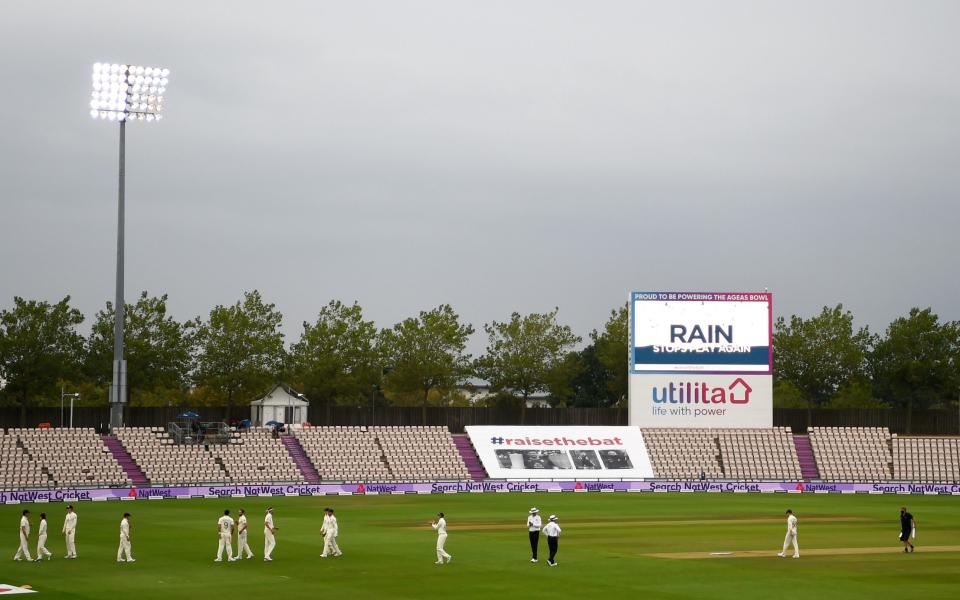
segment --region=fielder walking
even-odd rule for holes
[[[543,533],[547,536],[547,540],[549,552],[548,564],[552,567],[557,566],[555,558],[558,551],[558,547],[559,537],[562,531],[558,523],[558,517],[555,515],[550,515],[548,524],[543,529]]]
[[[41,513],[38,529],[37,551],[36,562],[40,562],[45,557],[50,561],[52,557],[52,554],[45,546],[48,535],[48,528],[45,513]]]
[[[276,545],[275,536],[277,529],[274,525],[272,507],[268,507],[265,517],[264,524],[264,561],[272,561],[272,557],[271,555]]]
[[[20,561],[25,558],[28,562],[32,560],[29,550],[28,543],[29,534],[30,534],[29,510],[23,510],[20,521],[19,534],[20,545],[14,557],[14,561]]]
[[[783,545],[782,551],[778,553],[778,557],[784,558],[791,542],[794,549],[794,553],[792,558],[797,559],[800,557],[797,539],[797,518],[789,508],[786,512],[787,518],[787,529]]]
[[[904,544],[904,553],[915,552],[914,544],[911,542],[911,538],[915,539],[916,529],[916,521],[912,514],[908,512],[904,505],[900,510],[901,533],[898,539]]]
[[[75,544],[75,534],[77,522],[77,516],[71,504],[66,507],[66,514],[62,534],[65,538],[66,548],[66,553],[65,558],[69,559],[73,559],[77,558]]]
[[[246,555],[246,559],[252,559],[254,556],[248,544],[248,529],[247,518],[243,509],[240,509],[238,514],[237,525],[237,533],[238,551],[233,560],[240,560],[245,553]]]
[[[222,562],[222,557],[225,549],[226,550],[228,561],[232,559],[232,540],[234,524],[234,520],[230,517],[230,513],[229,509],[225,509],[223,515],[218,520],[218,530],[219,538],[217,555],[214,562]]]
[[[338,557],[342,555],[337,543],[338,529],[338,523],[333,509],[328,507],[323,510],[325,514],[321,531],[321,533],[324,537],[324,548],[320,558],[325,558],[331,555]]]
[[[527,521],[528,535],[532,554],[531,563],[538,563],[538,550],[540,531],[542,523],[538,508],[534,507],[530,509]]]
[[[444,564],[444,561],[449,564],[452,560],[452,556],[445,551],[444,546],[447,538],[446,523],[443,512],[438,512],[436,521],[431,522],[432,527],[437,531],[438,535],[436,547],[437,560],[435,564]]]
[[[123,517],[120,524],[120,540],[117,555],[117,562],[126,562],[131,563],[136,561],[132,556],[131,552],[130,523],[130,513],[124,513]],[[126,559],[122,558],[125,554]]]

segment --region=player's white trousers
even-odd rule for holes
[[[132,560],[131,551],[131,545],[130,540],[121,536],[117,554],[117,560],[123,560],[123,556],[125,555],[127,561]]]
[[[222,556],[225,549],[229,560],[233,555],[232,548],[232,536],[229,534],[220,534],[217,555],[217,560],[222,560]]]
[[[270,533],[269,531],[265,531],[264,536],[264,559],[270,559],[272,552],[276,545],[275,538],[274,534]]]
[[[66,557],[76,557],[75,540],[75,531],[71,530],[66,532],[65,531],[66,553]]]
[[[236,558],[240,558],[245,553],[247,558],[251,558],[253,554],[248,544],[248,531],[244,531],[238,534],[238,549]]]
[[[452,557],[444,550],[444,546],[447,538],[447,534],[443,533],[438,535],[436,548],[437,556],[437,560],[440,561],[446,558],[447,559]]]
[[[20,545],[15,555],[14,560],[20,560],[26,557],[26,560],[32,560],[29,550],[28,545],[28,539],[21,530],[20,535]]]
[[[38,535],[37,550],[37,557],[41,558],[45,556],[48,557],[52,556],[52,553],[45,547],[45,543],[47,539],[47,535]]]
[[[336,540],[336,533],[332,532],[328,532],[324,534],[324,546],[322,556],[336,555],[341,553]]]
[[[785,537],[783,546],[782,553],[786,554],[787,550],[791,543],[794,549],[794,554],[799,556],[799,551],[796,534],[793,534],[788,532]]]

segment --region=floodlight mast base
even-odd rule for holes
[[[125,195],[125,120],[121,120],[119,124],[120,129],[119,146],[119,173],[117,249],[114,336],[114,345],[113,376],[110,391],[110,430],[123,426],[123,407],[127,400],[126,362],[124,358],[124,322],[125,312],[124,293]]]

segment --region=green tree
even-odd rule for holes
[[[844,383],[865,376],[867,368],[867,356],[872,340],[867,328],[854,329],[852,312],[843,310],[842,304],[832,308],[824,307],[820,314],[807,320],[793,314],[788,321],[782,317],[777,320],[774,336],[774,370],[776,379],[788,381],[803,394],[810,406],[824,406]]]
[[[84,351],[84,339],[75,329],[85,319],[77,309],[70,307],[70,297],[67,296],[55,304],[15,297],[13,309],[0,311],[0,381],[5,382],[3,393],[20,406],[20,426],[26,426],[26,410],[29,404],[39,396],[56,394],[59,382],[79,377]]]
[[[924,409],[952,398],[960,385],[960,359],[960,322],[940,323],[939,317],[929,309],[912,308],[907,317],[900,317],[890,324],[884,337],[877,342],[870,359],[875,388],[880,398],[893,405],[907,409],[907,433],[912,428],[912,414],[915,409]]]
[[[232,413],[235,400],[252,401],[255,395],[266,391],[267,386],[278,381],[282,373],[285,362],[283,335],[280,331],[283,317],[273,304],[265,303],[258,291],[244,293],[244,299],[231,306],[219,305],[212,309],[207,320],[198,326],[196,336],[198,351],[196,381],[201,385],[206,386],[226,399],[228,418]]]
[[[135,304],[127,304],[124,317],[124,354],[127,361],[130,404],[154,405],[180,399],[189,385],[193,364],[193,347],[196,322],[180,323],[168,314],[167,304],[168,296],[152,297],[144,290]],[[114,306],[107,301],[106,308],[98,312],[88,340],[88,353],[85,368],[89,378],[103,387],[112,379]]]
[[[557,323],[558,308],[543,314],[533,313],[523,316],[515,312],[507,322],[491,322],[483,327],[489,339],[485,355],[476,361],[476,373],[489,382],[493,392],[510,391],[521,399],[521,423],[524,422],[527,401],[534,393],[546,391],[556,370],[564,365],[564,359],[568,351],[581,340],[568,326]]]
[[[594,330],[590,336],[595,348],[596,358],[607,373],[606,378],[606,387],[608,392],[606,404],[624,403],[628,397],[629,327],[628,323],[629,313],[628,307],[625,303],[621,308],[611,310],[610,317],[600,332]],[[594,370],[594,376],[598,371]]]
[[[809,409],[810,405],[808,400],[804,395],[794,384],[789,381],[781,379],[776,379],[773,384],[773,407],[775,408]]]
[[[379,383],[379,368],[376,348],[377,330],[373,322],[364,320],[360,304],[345,305],[339,301],[332,301],[322,308],[315,323],[304,322],[300,340],[291,347],[291,365],[294,378],[302,385],[305,394],[313,402],[319,402],[326,405],[335,403],[353,405],[366,398],[374,384]]]
[[[421,399],[423,424],[427,422],[427,407],[431,390],[449,392],[464,380],[471,372],[471,356],[465,353],[467,341],[474,332],[472,325],[460,323],[459,317],[449,305],[444,304],[430,311],[422,311],[417,318],[409,318],[391,328],[381,331],[378,344],[383,362],[391,367],[384,380],[384,387],[395,396],[417,394]]]
[[[874,395],[872,382],[867,378],[855,378],[840,386],[838,390],[831,399],[829,404],[829,408],[843,409],[849,408],[856,409],[890,408]]]
[[[556,407],[565,407],[574,405],[579,391],[578,384],[585,367],[582,359],[581,352],[569,351],[564,353],[547,375],[546,386],[551,406]],[[592,344],[589,348],[593,348]]]
[[[612,376],[611,372],[599,358],[596,344],[591,344],[577,353],[578,369],[573,384],[574,391],[571,405],[578,407],[609,407],[619,405],[626,406],[626,392],[619,391],[616,386],[611,386]]]

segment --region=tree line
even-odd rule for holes
[[[774,406],[786,408],[897,408],[907,410],[908,429],[913,410],[956,407],[960,401],[960,321],[943,322],[931,309],[912,308],[907,315],[894,319],[881,334],[871,333],[867,327],[855,328],[853,314],[841,305],[823,308],[819,314],[809,318],[794,316],[777,319],[774,332]]]
[[[333,300],[321,308],[314,322],[303,322],[298,339],[289,344],[284,338],[282,313],[255,290],[231,305],[214,307],[207,316],[180,322],[167,313],[168,297],[142,293],[124,312],[129,401],[132,406],[243,406],[267,392],[276,382],[285,381],[304,393],[313,405],[422,406],[468,405],[470,382],[488,381],[490,392],[479,399],[479,405],[517,407],[522,413],[531,397],[544,395],[552,406],[626,406],[628,355],[628,312],[626,304],[611,310],[604,325],[590,333],[587,343],[559,320],[557,308],[545,313],[511,314],[508,319],[483,324],[487,342],[483,355],[474,358],[465,350],[475,330],[446,303],[382,329],[366,318],[360,305]],[[909,410],[942,407],[960,400],[960,322],[943,322],[929,309],[914,309],[892,322],[881,336],[854,326],[852,313],[837,305],[809,318],[795,316],[778,318],[774,331],[775,405],[782,407],[901,407]],[[0,312],[0,405],[27,407],[59,404],[61,389],[80,393],[83,405],[105,404],[112,374],[114,308],[109,302],[96,315],[86,338],[78,332],[85,319],[66,297],[56,303],[15,297],[12,306]]]
[[[168,313],[168,297],[143,293],[125,309],[125,357],[127,361],[130,406],[240,406],[258,398],[281,380],[303,392],[313,405],[371,405],[442,406],[467,405],[470,382],[481,378],[489,383],[490,393],[480,398],[480,404],[524,406],[531,396],[548,393],[552,402],[567,405],[612,405],[626,396],[626,385],[612,385],[614,374],[625,371],[626,338],[618,334],[626,325],[625,309],[610,318],[619,322],[591,335],[593,342],[586,350],[573,350],[583,340],[558,320],[558,310],[524,315],[513,313],[506,321],[484,324],[489,346],[482,356],[474,358],[466,350],[474,330],[446,303],[381,330],[365,316],[361,306],[335,300],[322,307],[314,321],[303,323],[297,339],[288,345],[282,332],[283,314],[254,290],[232,305],[214,307],[207,316],[180,322]],[[85,319],[66,297],[56,303],[14,297],[13,306],[0,311],[0,405],[21,407],[58,405],[62,389],[80,393],[83,405],[105,404],[112,376],[114,306],[109,302],[95,315],[87,337],[78,332]]]

